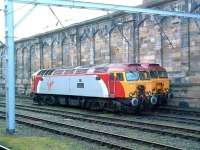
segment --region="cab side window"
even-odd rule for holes
[[[44,74],[46,71],[47,70],[42,70],[37,74],[40,75],[44,75]]]
[[[109,79],[112,80],[114,80],[114,73],[110,73]]]
[[[117,75],[117,80],[121,81],[125,80],[123,79],[123,75],[124,74],[120,73],[115,74]]]

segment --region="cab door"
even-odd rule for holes
[[[114,73],[110,73],[109,76],[109,93],[110,97],[115,97],[115,81],[116,83]]]

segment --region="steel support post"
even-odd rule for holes
[[[137,36],[137,62],[135,63],[140,63],[140,26],[137,26],[136,32]]]
[[[109,63],[113,62],[112,61],[112,55],[111,57],[112,53],[111,40],[111,36],[112,32],[109,32]]]
[[[79,34],[79,29],[80,28],[76,27],[76,46],[77,60],[77,65],[81,65],[81,38]]]
[[[6,116],[7,128],[6,130],[8,134],[14,134],[15,132],[15,73],[14,52],[14,37],[13,18],[13,0],[5,0],[5,31],[6,39],[7,57],[7,75],[6,82],[7,86],[6,101]]]
[[[137,58],[136,54],[136,50],[137,48],[136,43],[137,45],[136,38],[136,19],[135,15],[132,15],[132,19],[134,20],[132,26],[132,32],[133,30],[132,36],[133,40],[132,41],[133,45],[132,43],[133,47],[132,45],[133,51],[133,63],[136,63],[136,56]]]
[[[160,44],[161,44],[160,51],[160,52],[161,66],[164,66],[164,39],[162,33],[163,35],[163,21],[159,22],[161,23],[160,26],[160,41],[161,39]]]
[[[39,43],[40,55],[40,69],[43,69],[44,68],[43,61],[43,50],[44,44],[43,44],[41,39],[39,39]]]
[[[96,47],[96,42],[95,44],[96,40],[95,42],[95,35],[96,35],[95,33],[92,37],[92,44],[93,50],[92,48],[93,52],[93,64],[97,63],[96,62],[96,53],[95,55],[96,49],[95,51]]]

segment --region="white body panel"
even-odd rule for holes
[[[77,75],[75,76],[49,76],[43,77],[43,81],[39,81],[39,83],[37,89],[37,93],[40,94],[48,94],[67,95],[81,96],[96,97],[107,97],[109,96],[107,87],[106,86],[103,80],[96,80],[96,75],[86,75],[82,76]]]

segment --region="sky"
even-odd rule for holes
[[[63,26],[67,26],[71,24],[80,22],[94,18],[111,13],[111,12],[96,10],[79,9],[62,7],[57,7],[51,6],[51,9],[49,7],[45,6],[38,6],[34,8],[31,12],[28,17],[24,17],[25,14],[33,7],[32,5],[24,4],[18,4],[14,3],[14,25],[16,25],[14,34],[15,40],[16,40],[33,35],[40,33],[46,32],[54,29],[61,28],[63,24]],[[142,4],[142,0],[89,0],[78,0],[81,1],[104,3],[115,4],[119,5],[136,6]],[[4,0],[0,0],[0,41],[4,42],[5,33],[4,10]],[[51,11],[52,8],[53,11],[59,19],[61,21],[62,25],[59,24],[58,21]],[[21,22],[20,21],[22,18],[26,18]]]

